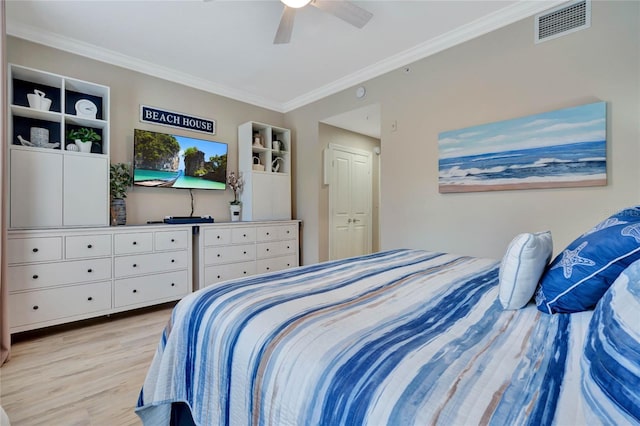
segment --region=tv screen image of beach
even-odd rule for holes
[[[226,143],[205,140],[182,136],[135,129],[134,134],[134,186],[221,190],[226,190],[226,176],[228,147]]]

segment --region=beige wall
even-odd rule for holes
[[[319,138],[320,144],[324,149],[331,143],[366,151],[371,153],[372,169],[372,251],[379,251],[379,168],[380,156],[373,153],[374,147],[380,147],[380,140],[361,134],[353,132],[326,124],[319,123]],[[323,185],[320,189],[319,217],[322,219],[319,225],[319,260],[324,261],[329,259],[329,248],[328,244],[329,226],[329,218],[327,213],[329,209],[329,186]]]
[[[279,126],[283,126],[283,114],[153,77],[12,37],[7,37],[8,62],[105,85],[111,87],[111,162],[131,162],[133,158],[133,129],[138,128],[224,142],[229,145],[228,165],[230,170],[237,170],[237,126],[248,121],[257,121]],[[190,214],[191,202],[189,190],[151,188],[133,188],[127,195],[127,224],[140,224],[150,220],[160,220],[166,215],[184,216]],[[212,136],[170,127],[153,125],[139,122],[139,104],[148,105],[217,120],[217,133]],[[232,191],[194,191],[194,215],[211,215],[218,221],[228,221],[230,217],[228,202],[233,199]]]
[[[411,247],[499,258],[515,234],[550,229],[553,235],[556,252],[603,217],[622,207],[638,203],[640,178],[638,163],[640,156],[640,2],[592,2],[592,27],[539,45],[533,43],[534,19],[529,18],[412,64],[409,73],[398,70],[366,82],[367,97],[357,100],[352,88],[286,114],[285,125],[296,129],[296,215],[305,221],[304,263],[310,263],[322,258],[325,245],[322,226],[326,221],[323,199],[321,159],[324,142],[319,133],[318,120],[369,104],[380,103],[382,108],[381,205],[381,248]],[[605,187],[507,191],[458,194],[438,194],[438,132],[446,131],[598,101],[606,101],[608,106],[607,151],[609,184]],[[390,130],[392,121],[397,121],[397,131]]]
[[[380,248],[413,247],[499,258],[515,233],[551,229],[556,252],[595,222],[619,208],[638,203],[640,176],[638,161],[640,157],[640,2],[594,1],[592,28],[537,45],[533,43],[533,18],[529,18],[412,64],[409,74],[400,69],[366,82],[367,96],[358,100],[352,88],[285,114],[278,113],[8,36],[7,61],[111,86],[111,162],[131,162],[134,127],[161,131],[169,128],[139,123],[139,103],[216,119],[219,133],[213,138],[230,144],[229,163],[233,169],[237,163],[237,125],[249,120],[292,128],[294,177],[292,184],[294,217],[303,220],[302,250],[305,265],[326,258],[327,216],[322,181],[322,151],[327,142],[322,138],[320,120],[370,104],[379,103],[382,111],[380,229]],[[578,105],[599,100],[608,101],[608,185],[604,187],[453,194],[438,194],[438,136],[440,132]],[[127,200],[129,223],[140,223],[167,215],[189,215],[190,205],[189,191],[135,188]],[[195,214],[209,214],[227,221],[231,193],[195,191]],[[391,122],[397,121],[397,131],[391,131]],[[175,133],[196,135],[176,129]]]

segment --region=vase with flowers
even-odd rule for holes
[[[227,179],[227,184],[234,194],[234,200],[230,202],[231,221],[240,221],[241,203],[238,197],[242,190],[244,183],[241,172],[237,174],[233,171],[228,174]]]

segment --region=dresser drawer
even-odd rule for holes
[[[255,227],[243,227],[241,228],[235,228],[231,229],[231,241],[233,244],[252,243],[256,241],[256,231]]]
[[[188,276],[188,271],[184,270],[160,274],[156,274],[132,278],[120,279],[115,281],[114,296],[114,307],[119,307],[142,304],[147,304],[156,300],[159,302],[178,299],[184,296],[190,292]]]
[[[221,228],[219,229],[205,229],[204,234],[204,245],[207,246],[231,244],[231,229],[227,228]]]
[[[278,227],[278,233],[279,239],[283,240],[296,239],[298,238],[298,230],[299,226],[297,224],[293,225],[283,225]]]
[[[288,255],[279,257],[266,259],[262,259],[258,260],[256,268],[258,273],[273,272],[290,268],[298,266],[298,255]]]
[[[175,231],[163,231],[155,232],[155,249],[159,251],[170,250],[184,250],[188,248],[190,241],[190,230],[179,230]]]
[[[218,265],[206,267],[204,275],[205,282],[204,285],[206,286],[223,281],[254,275],[256,272],[256,262],[251,261],[249,262],[245,262],[222,265]]]
[[[262,226],[257,228],[257,241],[261,242],[262,241],[274,241],[279,239],[279,226]]]
[[[219,246],[207,247],[204,251],[204,261],[205,265],[247,261],[254,260],[256,256],[256,249],[255,244],[248,244],[246,245],[224,246],[217,247]]]
[[[265,243],[261,243],[257,244],[257,252],[256,254],[258,259],[279,256],[286,254],[295,253],[297,250],[297,240],[289,240],[287,241],[280,241]]]
[[[111,235],[84,235],[80,236],[69,236],[65,238],[65,258],[70,259],[105,256],[110,256],[112,251],[111,242]]]
[[[297,253],[298,249],[298,241],[296,240],[284,240],[286,241],[281,241],[279,244],[279,252],[282,254],[292,254]]]
[[[77,316],[102,311],[108,311],[111,307],[111,281],[101,282],[33,291],[9,295],[9,303],[10,323],[12,328],[64,318]]]
[[[62,260],[62,237],[36,237],[34,238],[10,238],[7,242],[7,260],[9,264],[26,263],[33,262]]]
[[[182,251],[162,252],[158,253],[135,255],[115,257],[115,278],[127,276],[161,272],[188,268],[190,260],[187,251]]]
[[[98,258],[86,260],[41,264],[14,266],[8,268],[9,292],[37,289],[45,287],[89,281],[94,281],[103,280],[111,278],[111,258]]]
[[[153,248],[153,232],[145,232],[143,233],[138,233],[116,234],[114,237],[115,250],[114,251],[116,255],[123,254],[127,254],[151,252]]]

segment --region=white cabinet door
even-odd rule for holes
[[[253,214],[251,220],[291,220],[291,193],[290,180],[288,175],[280,174],[253,173],[253,197],[252,201],[253,209]]]
[[[76,156],[66,155],[64,162],[64,190],[63,194],[64,226],[99,226],[108,225],[109,206],[108,171],[109,163],[107,158],[96,156]]]
[[[15,228],[56,227],[62,226],[62,199],[60,195],[62,191],[63,158],[60,153],[22,150],[13,148],[10,152],[10,227]]]
[[[273,195],[271,185],[271,176],[265,173],[254,173],[252,177],[253,186],[252,189],[252,204],[253,208],[251,220],[255,221],[272,219],[272,207],[271,209]]]
[[[287,220],[291,219],[291,188],[289,175],[275,174],[271,176],[272,180],[272,186],[273,190],[271,194],[272,210],[272,219],[282,219]]]

